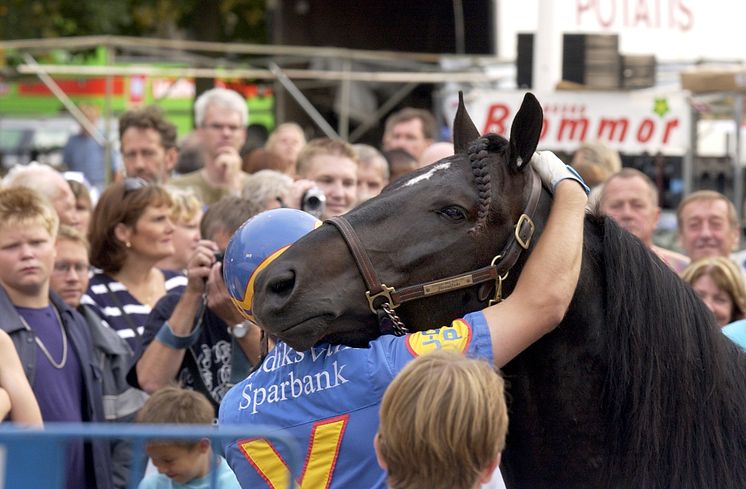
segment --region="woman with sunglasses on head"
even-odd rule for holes
[[[186,284],[186,278],[178,272],[161,270],[155,264],[174,253],[173,237],[174,226],[170,219],[171,199],[167,191],[158,185],[149,184],[140,178],[128,178],[121,182],[110,185],[101,196],[93,213],[90,225],[89,240],[91,246],[90,263],[99,270],[92,277],[87,291],[81,302],[95,306],[101,317],[127,341],[134,351],[138,350],[140,336],[143,332],[146,319],[155,303],[168,292],[183,288]]]

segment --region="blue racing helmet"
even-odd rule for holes
[[[248,319],[254,321],[252,306],[255,277],[299,238],[321,225],[320,221],[308,213],[295,209],[279,208],[262,212],[246,221],[233,235],[225,251],[223,266],[223,277],[232,301],[242,315]]]

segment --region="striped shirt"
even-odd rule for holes
[[[149,305],[140,303],[136,298],[132,296],[125,285],[103,272],[97,272],[91,277],[88,289],[81,299],[81,303],[90,305],[94,311],[116,331],[119,336],[127,341],[134,351],[138,350],[140,338],[144,331],[144,327],[151,310]],[[166,280],[165,285],[166,293],[173,292],[181,293],[187,284],[187,278],[182,274],[169,270],[162,270]]]

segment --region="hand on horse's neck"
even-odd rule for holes
[[[120,271],[113,275],[116,280],[125,285],[130,294],[141,303],[153,307],[159,298],[165,294],[165,278],[163,274],[159,269],[155,268],[153,263],[149,262],[144,262],[128,259]]]

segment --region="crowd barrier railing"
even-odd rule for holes
[[[145,446],[148,441],[209,439],[217,456],[221,451],[222,442],[229,439],[262,438],[286,447],[289,455],[286,461],[295,477],[289,477],[289,488],[292,488],[301,466],[301,454],[295,440],[276,430],[260,426],[224,426],[216,427],[204,426],[127,424],[121,423],[48,423],[41,429],[23,428],[4,422],[0,427],[0,489],[63,489],[66,479],[64,451],[67,442],[77,439],[91,440],[96,439],[129,440],[133,447],[133,456],[131,474],[144,474],[146,461]],[[131,476],[128,481],[127,489],[135,489],[140,481],[140,476]],[[216,487],[216,473],[213,469],[210,488]]]

